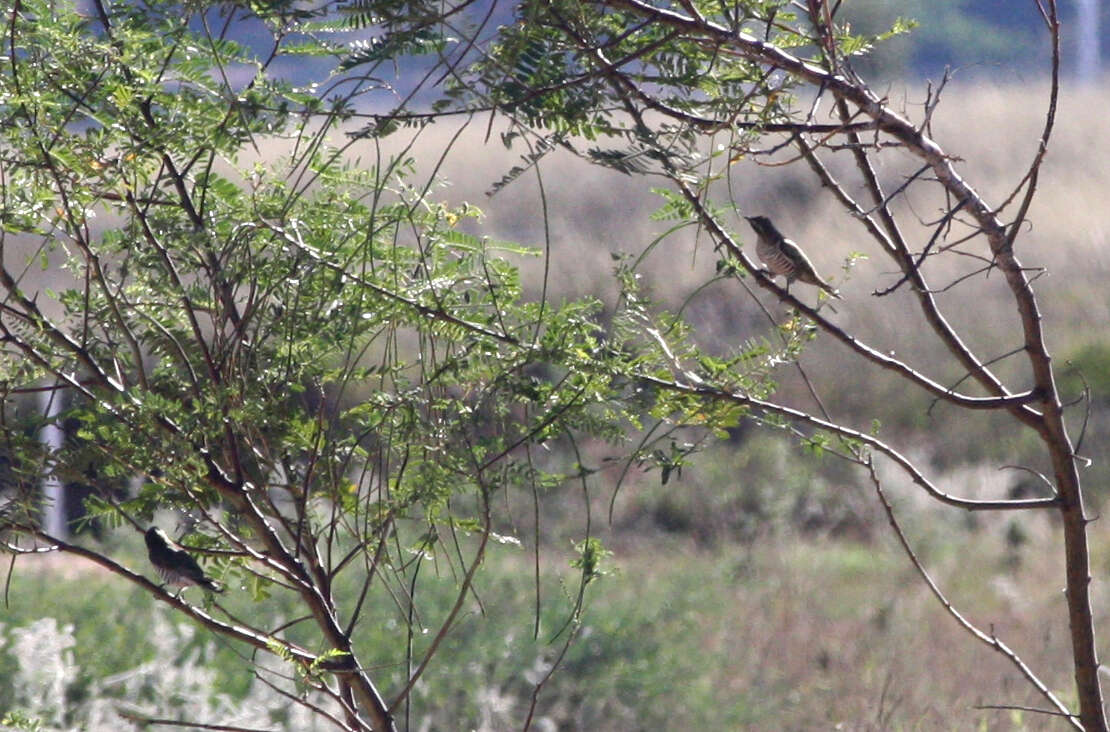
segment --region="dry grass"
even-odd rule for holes
[[[541,696],[538,713],[562,729],[620,732],[631,729],[796,730],[1032,730],[1064,728],[1048,716],[977,708],[992,705],[1046,706],[1011,664],[964,633],[916,577],[889,536],[865,545],[781,530],[750,544],[719,544],[712,552],[681,537],[647,536],[635,552],[618,549],[613,561],[618,570],[591,591],[580,639]],[[1058,586],[1060,533],[1047,526],[1019,551],[1009,546],[989,527],[930,526],[911,520],[920,555],[958,608],[985,630],[997,632],[1064,700],[1070,700],[1066,622]],[[433,729],[480,728],[490,731],[519,729],[531,688],[525,680],[539,657],[551,658],[552,646],[529,642],[531,623],[530,563],[525,551],[501,548],[491,556],[477,588],[486,610],[471,608],[427,679],[426,690],[414,712],[415,729],[426,719]],[[49,605],[64,624],[80,619],[76,660],[83,673],[78,684],[119,672],[103,656],[134,665],[134,653],[120,660],[121,647],[100,648],[95,639],[149,624],[149,600],[111,579],[74,589],[56,567],[27,564],[19,572],[7,627],[24,627],[27,613],[37,618],[42,604],[27,608],[28,594]],[[545,614],[545,638],[564,616],[555,575],[573,584],[573,575],[552,551],[544,562],[546,601],[555,611]],[[391,607],[372,608],[367,643],[398,645],[396,633],[388,630]],[[268,601],[253,606],[243,592],[228,597],[240,611],[266,618],[286,612]],[[208,672],[241,678],[241,659],[230,653],[207,658]],[[492,724],[479,726],[474,709],[493,702],[476,698],[475,686],[497,695]],[[161,638],[158,662],[172,663],[185,641]],[[1110,631],[1108,612],[1099,609],[1097,620],[1103,636]],[[1110,555],[1110,542],[1100,537],[1095,548],[1099,557]],[[127,611],[106,609],[104,597]],[[143,647],[156,640],[139,636]]]

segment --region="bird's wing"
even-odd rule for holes
[[[781,243],[781,247],[783,251],[790,259],[794,261],[795,266],[808,272],[816,275],[816,271],[811,261],[802,249],[790,239],[783,239]]]

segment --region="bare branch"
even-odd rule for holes
[[[831,335],[867,360],[894,372],[939,398],[971,409],[1028,409],[1025,405],[1043,398],[1037,391],[1031,391],[1015,395],[1009,393],[1000,385],[1001,395],[997,397],[972,397],[955,393],[892,357],[866,345],[827,319],[814,308],[810,307],[779,286],[748,258],[741,247],[725,229],[720,225],[685,181],[676,178],[676,183],[688,201],[696,210],[703,224],[720,246],[724,246],[732,257],[738,260],[753,277],[759,285],[804,314]]]
[[[1084,729],[1078,717],[1070,712],[1067,708],[1021,659],[1018,655],[992,633],[986,633],[966,619],[952,604],[940,589],[913,551],[893,512],[893,508],[887,498],[870,458],[866,458],[865,463],[871,480],[891,526],[901,546],[922,579],[936,598],[950,615],[973,637],[1007,658],[1024,678],[1031,683],[1048,702],[1077,729]]]
[[[1056,498],[1041,499],[984,501],[960,498],[941,491],[925,478],[910,460],[882,441],[871,435],[816,417],[795,409],[738,393],[725,391],[705,384],[696,375],[687,371],[681,373],[693,383],[665,380],[655,375],[641,374],[637,377],[642,381],[662,389],[713,400],[722,400],[753,408],[820,429],[847,439],[864,443],[894,461],[912,480],[934,498],[949,505],[966,510],[1021,510],[1059,507],[1060,501]]]

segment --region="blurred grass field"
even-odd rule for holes
[[[611,573],[591,588],[579,638],[539,697],[536,729],[620,730],[675,729],[736,730],[1051,729],[1044,716],[975,708],[987,704],[1043,705],[1011,665],[960,630],[922,585],[888,535],[867,542],[769,525],[758,539],[701,545],[687,535],[641,528],[635,543],[616,542]],[[45,699],[41,709],[63,708],[57,729],[82,728],[90,704],[106,711],[146,709],[157,716],[270,729],[309,729],[296,722],[282,726],[289,704],[266,696],[242,666],[245,649],[208,639],[137,591],[94,569],[27,562],[16,572],[0,635],[14,652],[13,634],[46,614],[71,630],[73,645],[66,651],[59,632],[40,632],[33,652],[0,657],[0,707],[19,708],[18,689],[35,670],[54,669],[67,680],[65,696]],[[561,644],[547,642],[567,617],[575,576],[551,547],[543,564],[541,634],[534,640],[530,555],[524,549],[499,547],[490,555],[465,614],[415,694],[411,730],[520,730],[533,689]],[[1059,587],[1059,533],[1046,526],[1018,547],[988,526],[946,524],[914,530],[920,555],[966,615],[1010,644],[1062,698],[1068,699],[1067,636]],[[404,635],[395,606],[371,605],[359,643],[388,694],[401,684]],[[272,600],[252,604],[244,591],[232,587],[228,609],[276,624],[295,616],[296,608]],[[422,585],[423,612],[430,618],[448,607],[454,582],[446,576]],[[137,535],[115,553],[132,567],[146,567]],[[1103,637],[1110,630],[1104,605],[1096,610]],[[1110,555],[1106,537],[1096,537],[1095,556]],[[140,678],[128,686],[103,679]],[[1105,558],[1096,574],[1105,578]]]
[[[963,632],[929,593],[899,549],[864,476],[829,458],[799,457],[796,447],[775,436],[742,431],[664,486],[655,473],[630,480],[616,497],[612,523],[594,519],[597,534],[612,551],[610,574],[591,587],[580,638],[539,698],[537,729],[857,730],[1054,729],[1064,724],[1030,712],[976,708],[985,705],[1045,706],[1010,664]],[[171,711],[262,706],[234,648],[185,630],[142,594],[85,565],[30,558],[17,562],[0,626],[0,709],[27,707],[27,670],[14,634],[45,615],[58,619],[41,637],[60,638],[71,624],[73,645],[42,643],[42,653],[57,651],[67,682],[60,703],[70,715],[87,714],[93,695],[111,707],[119,689],[94,680],[170,665],[204,681],[174,696],[149,684],[145,693]],[[1037,199],[1017,251],[1027,266],[1047,268],[1036,283],[1051,347],[1067,393],[1078,396],[1085,380],[1092,390],[1091,414],[1081,453],[1095,460],[1085,474],[1095,516],[1105,499],[1110,378],[1107,142],[1103,118],[1110,92],[1066,89]],[[487,560],[474,605],[417,691],[410,729],[520,729],[534,683],[558,646],[547,642],[570,610],[566,594],[577,579],[568,564],[584,508],[580,493],[569,487],[546,497],[540,640],[532,639],[534,601],[529,550],[502,546]],[[959,610],[1007,643],[1067,702],[1072,698],[1062,589],[1060,532],[1048,515],[968,515],[931,503],[905,482],[895,480],[887,487],[915,550]],[[550,249],[549,297],[612,296],[612,251],[637,251],[666,227],[647,217],[661,202],[645,191],[652,182],[597,170],[570,158],[554,158],[540,168],[550,227],[546,243],[538,181],[527,175],[489,201],[483,193],[516,159],[475,132],[442,172],[454,182],[444,193],[452,202],[475,201],[489,214],[481,233]],[[923,464],[937,483],[962,496],[1003,496],[1026,488],[1021,474],[998,469],[1013,462],[1041,467],[1024,453],[1033,442],[1003,420],[966,419],[878,372],[864,372],[839,345],[820,337],[803,358],[834,415],[865,430],[877,416],[887,439]],[[755,169],[745,164],[732,171],[734,191],[746,213],[770,214],[836,280],[846,299],[834,319],[946,383],[960,378],[920,329],[904,293],[880,299],[869,294],[893,278],[862,232],[798,167]],[[934,120],[935,135],[990,202],[1004,200],[1030,163],[1044,119],[1045,89],[1034,85],[951,87]],[[984,359],[1019,346],[1012,310],[999,276],[940,294],[942,310]],[[642,272],[655,299],[675,307],[714,269],[709,243],[683,232],[647,260]],[[728,285],[700,293],[686,308],[702,342],[725,349],[769,327]],[[1096,617],[1103,646],[1110,635],[1107,613],[1110,535],[1098,521],[1091,528]],[[395,658],[402,639],[395,606],[373,607],[364,648],[383,664]],[[294,609],[230,594],[237,611],[285,619]],[[146,567],[139,536],[122,538],[114,549],[133,569]],[[781,396],[788,402],[810,407],[797,379],[784,371]],[[591,500],[594,517],[606,517],[612,492],[603,475]],[[997,366],[1017,389],[1025,386],[1019,359]],[[839,264],[857,249],[870,255],[845,278]],[[298,728],[277,713],[251,722]],[[927,198],[910,202],[924,220],[932,217]],[[907,228],[916,246],[924,246],[930,230]],[[894,152],[887,174],[896,181],[904,164]],[[422,143],[432,150],[448,136],[432,131]],[[388,686],[403,676],[403,667],[382,672]],[[1081,404],[1072,411],[1074,435],[1085,416]],[[61,715],[57,727],[76,726],[77,717]],[[446,574],[441,602],[454,596]],[[529,264],[529,275],[538,288],[539,265]]]

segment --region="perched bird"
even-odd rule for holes
[[[213,592],[223,592],[223,588],[218,583],[207,577],[195,559],[183,548],[168,537],[164,531],[156,527],[151,527],[145,534],[149,558],[163,581],[167,584],[183,588],[192,585],[197,585]]]
[[[762,216],[746,217],[757,236],[756,254],[774,275],[784,275],[787,279],[787,288],[795,280],[821,288],[835,298],[842,299],[836,290],[819,276],[810,260],[796,243],[784,237],[767,217]]]

